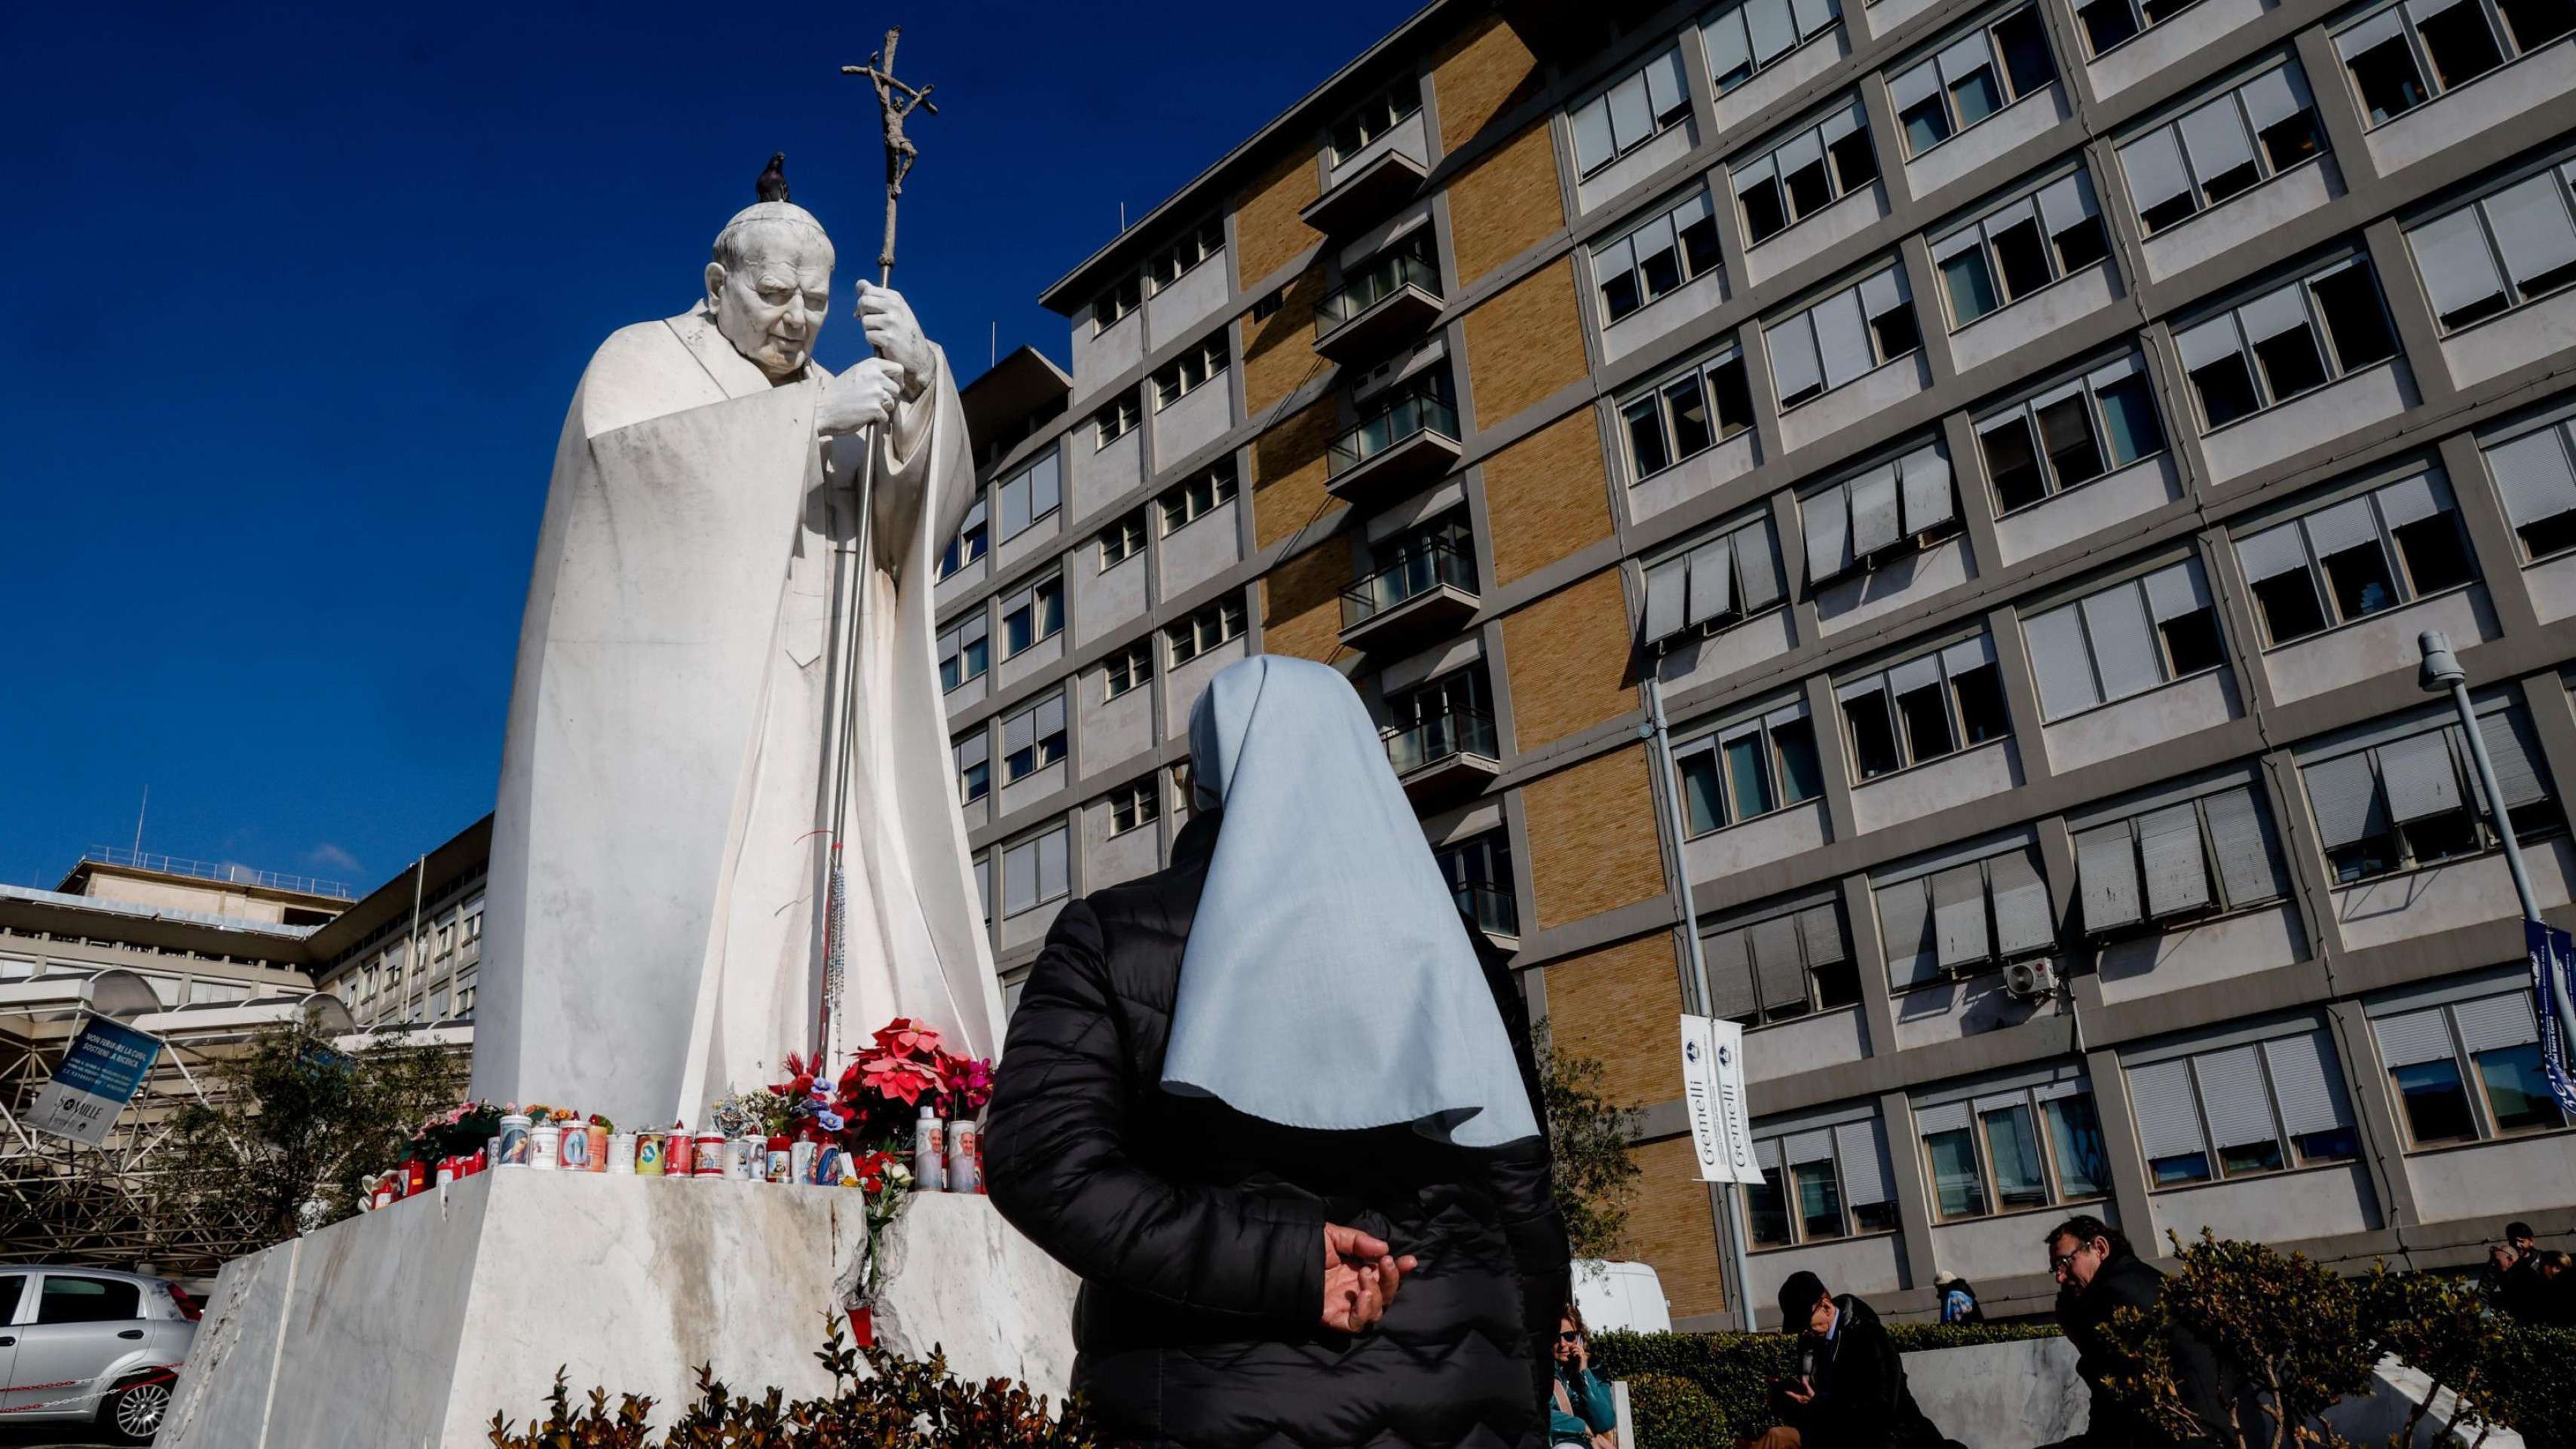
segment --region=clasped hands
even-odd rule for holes
[[[1324,1297],[1321,1320],[1324,1327],[1343,1334],[1359,1334],[1374,1326],[1391,1302],[1405,1274],[1414,1271],[1418,1260],[1411,1255],[1395,1256],[1385,1241],[1350,1227],[1327,1223],[1324,1227]]]
[[[935,376],[937,360],[907,301],[894,289],[859,281],[857,316],[876,355],[853,366],[824,385],[816,431],[826,434],[846,433],[884,423],[898,406],[918,398]]]

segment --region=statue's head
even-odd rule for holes
[[[709,303],[720,331],[740,353],[774,379],[783,378],[807,364],[815,337],[826,320],[835,250],[818,220],[799,206],[782,200],[760,202],[734,215],[716,239],[704,279]]]

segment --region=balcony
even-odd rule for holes
[[[1478,931],[1498,944],[1518,943],[1520,932],[1516,901],[1508,887],[1489,883],[1468,883],[1453,886],[1453,896],[1463,914],[1474,923]]]
[[[1341,288],[1324,296],[1317,308],[1315,351],[1344,366],[1369,360],[1421,336],[1441,314],[1443,302],[1436,266],[1417,256],[1399,253],[1373,262],[1348,279]]]
[[[1300,211],[1301,220],[1326,236],[1347,236],[1386,216],[1419,192],[1428,170],[1422,161],[1400,149],[1388,149],[1343,177]]]
[[[1473,560],[1451,544],[1443,543],[1418,551],[1341,592],[1341,642],[1355,650],[1397,650],[1433,636],[1453,633],[1476,613],[1479,603]]]
[[[1416,392],[1336,438],[1327,449],[1327,491],[1354,503],[1365,497],[1390,498],[1446,473],[1460,458],[1459,423],[1454,407],[1434,395]]]
[[[1417,806],[1456,798],[1480,789],[1500,773],[1495,723],[1490,715],[1454,708],[1407,725],[1386,728],[1380,732],[1401,787]]]

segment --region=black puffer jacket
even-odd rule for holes
[[[2144,1449],[2148,1446],[2170,1446],[2173,1440],[2106,1387],[2106,1380],[2134,1373],[2137,1367],[2117,1345],[2111,1328],[2113,1316],[2123,1308],[2152,1311],[2164,1286],[2165,1276],[2130,1252],[2116,1252],[2103,1263],[2086,1288],[2061,1290],[2056,1313],[2066,1336],[2079,1352],[2077,1372],[2090,1391],[2089,1428],[2083,1442],[2094,1449]],[[2225,1424],[2230,1396],[2215,1354],[2184,1326],[2174,1324],[2168,1340],[2172,1371],[2183,1404],[2206,1425]]]
[[[1182,955],[1212,850],[1216,817],[1200,816],[1180,835],[1172,869],[1070,904],[1058,919],[1011,1022],[984,1141],[991,1196],[1007,1219],[1084,1279],[1076,1314],[1076,1385],[1113,1442],[1167,1449],[1244,1449],[1272,1445],[1511,1449],[1542,1444],[1548,1352],[1568,1288],[1567,1244],[1551,1198],[1544,1140],[1483,1152],[1433,1143],[1403,1127],[1340,1134],[1285,1128],[1242,1115],[1213,1100],[1168,1096],[1159,1086]],[[1323,1329],[1323,1227],[1329,1221],[1360,1228],[1421,1259],[1378,1326],[1355,1339]],[[1366,1010],[1366,1003],[1316,1002],[1316,1011]]]

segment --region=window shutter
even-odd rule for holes
[[[2485,457],[2511,522],[2522,528],[2576,508],[2576,471],[2571,471],[2560,428],[2551,426],[2486,450]]]
[[[1773,1176],[1775,1183],[1781,1166],[1780,1157],[1780,1140],[1775,1138],[1756,1142],[1755,1147],[1758,1166],[1767,1174]]]
[[[1066,705],[1064,696],[1060,693],[1040,703],[1036,710],[1038,738],[1042,738],[1064,734],[1067,726]]]
[[[1002,537],[1008,539],[1025,530],[1031,522],[1031,475],[1025,472],[1004,482],[999,489]]]
[[[2253,161],[2254,151],[2233,95],[2224,95],[2183,115],[2176,124],[2193,168],[2204,187],[2213,179]]]
[[[1921,656],[1901,662],[1887,672],[1888,687],[1893,695],[1902,696],[1923,688],[1936,686],[1941,682],[1942,673],[1939,655],[1935,653]]]
[[[1891,983],[1898,989],[1940,978],[1932,935],[1927,880],[1917,879],[1874,888]]]
[[[1943,669],[1953,679],[1972,670],[1996,662],[1991,638],[1983,633],[1945,647],[1940,654]]]
[[[2481,1052],[2534,1043],[2538,1040],[2536,1023],[2528,994],[2518,991],[2457,1004],[2453,1008],[2462,1046],[2472,1057]]]
[[[2572,226],[2563,187],[2554,172],[2543,172],[2480,202],[2515,282],[2527,285],[2547,273],[2576,261],[2576,224]]]
[[[1666,51],[1648,64],[1644,75],[1651,106],[1655,117],[1661,117],[1688,103],[1688,96],[1679,49],[1673,48]]]
[[[1751,36],[1752,50],[1758,64],[1767,64],[1794,46],[1797,38],[1796,27],[1788,0],[1749,0],[1744,9]]]
[[[1703,29],[1712,76],[1722,79],[1738,68],[1751,65],[1751,52],[1743,6],[1718,13]]]
[[[1969,1106],[1964,1100],[1931,1106],[1917,1106],[1914,1110],[1915,1128],[1919,1137],[1928,1138],[1948,1132],[1964,1130],[1969,1126]]]
[[[2429,293],[2437,319],[2504,292],[2475,207],[2465,207],[2411,229],[2406,235],[2413,252],[2417,270]]]
[[[1828,147],[1850,135],[1864,131],[1866,127],[1865,111],[1861,103],[1856,99],[1849,108],[1826,117],[1819,127],[1819,133]]]
[[[1863,279],[1858,288],[1862,308],[1866,317],[1875,318],[1900,306],[1907,300],[1908,294],[1901,270],[1895,267],[1890,267]]]
[[[2098,210],[2087,172],[2079,170],[2050,184],[2038,193],[2036,201],[2045,228],[2051,236],[2057,235],[2096,215]]]
[[[2233,316],[2224,314],[2176,335],[2175,342],[2186,372],[2195,372],[2241,351]]]
[[[2400,825],[2459,809],[2462,804],[2447,731],[2438,729],[2392,742],[2378,749],[2381,779],[2389,814]]]
[[[1941,78],[1946,85],[1955,85],[1979,69],[1988,67],[1991,62],[1991,50],[1986,32],[1981,28],[1945,47],[1937,57]]]
[[[1738,529],[1729,535],[1733,548],[1737,593],[1744,613],[1751,614],[1777,603],[1782,596],[1781,583],[1772,550],[1770,525],[1758,523],[1752,526]]]
[[[2478,717],[2479,728],[2497,778],[2498,788],[2508,810],[2549,799],[2550,793],[2528,744],[2528,729],[2511,710],[2487,713]]]
[[[2019,959],[2047,951],[2055,942],[2055,927],[2049,893],[2028,850],[2017,850],[1991,859],[1986,863],[1992,891],[1999,956],[2008,959]]]
[[[1839,387],[1869,371],[1876,363],[1857,290],[1845,288],[1821,300],[1811,310],[1821,362],[1824,385],[1829,389]]]
[[[2306,516],[2300,521],[2308,538],[2312,555],[2321,562],[2342,550],[2376,542],[2379,533],[2367,498],[2354,498]]]
[[[2211,607],[2212,601],[2196,561],[2188,561],[2167,567],[2148,576],[2144,581],[2151,616],[2156,623],[2162,624]]]
[[[1792,8],[1801,38],[1813,37],[1838,17],[1837,0],[1792,0]]]
[[[1039,838],[1036,844],[1038,897],[1040,901],[1051,900],[1069,893],[1068,832],[1061,827]]]
[[[1042,456],[1030,472],[1031,518],[1042,517],[1058,508],[1061,502],[1061,480],[1059,456],[1051,451]]]
[[[2142,590],[2132,581],[2090,596],[2080,601],[2105,700],[2116,700],[2154,688],[2163,682],[2162,656],[2146,613]]]
[[[956,756],[960,774],[970,767],[989,763],[990,735],[982,729],[956,743]]]
[[[2125,821],[2083,832],[2075,837],[2083,925],[2088,932],[2099,933],[2136,924],[2142,919],[2141,895],[2131,826]]]
[[[2208,906],[2211,898],[2197,809],[2188,802],[2146,814],[2139,819],[2139,838],[2149,912],[2159,918]]]
[[[1581,170],[1588,173],[1609,161],[1615,155],[1616,149],[1612,136],[1607,96],[1596,99],[1577,109],[1572,118],[1574,146]]]
[[[2347,62],[2377,46],[2400,36],[2402,23],[2400,15],[2395,5],[2378,12],[2362,22],[2339,33],[2334,38],[2337,53]]]
[[[2438,475],[2426,473],[2380,488],[2373,494],[2382,522],[2391,530],[2453,509],[2455,505],[2447,485]]]
[[[959,636],[955,630],[940,636],[937,642],[937,661],[944,670],[950,664],[958,658],[961,646]]]
[[[2331,850],[2387,831],[2386,813],[2366,752],[2358,752],[2303,767],[2303,775],[2322,846]]]
[[[2236,787],[2205,798],[2203,804],[2219,875],[2231,907],[2282,895],[2286,891],[2277,852],[2250,787]]]
[[[2206,1147],[2192,1092],[2188,1059],[2176,1059],[2130,1068],[2128,1073],[2132,1110],[2138,1125],[2140,1153],[2149,1161],[2201,1152]]]
[[[1630,274],[1634,266],[1634,239],[1632,235],[1598,249],[1593,254],[1593,273],[1596,285],[1601,285]]]
[[[1646,139],[1655,130],[1653,109],[1645,76],[1642,72],[1628,76],[1611,89],[1607,96],[1611,137],[1618,151],[1624,151]]]
[[[1016,754],[1031,747],[1034,743],[1036,715],[1035,711],[1024,711],[1009,718],[1004,725],[1004,751],[1006,756]]]
[[[1037,852],[1033,842],[1012,848],[1003,854],[1004,896],[1003,910],[1006,915],[1016,914],[1033,906],[1037,898]]]
[[[2175,130],[2170,127],[2161,127],[2119,148],[2119,155],[2133,200],[2142,214],[2192,189]]]
[[[959,530],[960,535],[969,533],[985,524],[987,517],[987,502],[984,496],[979,495],[970,507],[961,522]]]
[[[1883,464],[1854,478],[1848,484],[1852,501],[1852,552],[1856,558],[1870,555],[1893,545],[1900,535],[1897,479],[1894,464]]]
[[[1642,626],[1643,640],[1651,645],[1680,632],[1685,626],[1686,586],[1688,559],[1683,555],[1647,568],[1645,575],[1646,596]]]
[[[1848,485],[1838,485],[1800,500],[1801,525],[1807,553],[1809,587],[1842,573],[1853,562],[1849,544]]]
[[[1767,1010],[1809,1000],[1795,916],[1783,915],[1756,924],[1748,930],[1761,999]]]
[[[961,648],[985,641],[989,637],[990,625],[989,616],[979,610],[962,623],[958,631]]]
[[[2306,326],[2308,319],[2302,284],[2294,282],[2275,289],[2240,306],[2236,314],[2248,344],[2258,344],[2270,338]]]
[[[1841,963],[1848,958],[1835,907],[1827,903],[1806,908],[1798,913],[1799,932],[1808,966],[1812,968]]]
[[[1751,1015],[1757,1009],[1745,932],[1737,930],[1715,933],[1704,938],[1703,949],[1709,996],[1708,1012],[1720,1019]]]
[[[2263,1042],[2262,1053],[2269,1070],[2284,1132],[2294,1137],[2333,1130],[2350,1125],[2324,1033],[2311,1031],[2300,1035]]]
[[[2453,1059],[2453,1047],[2441,1009],[2437,1007],[2378,1018],[2374,1023],[2384,1066],[2391,1069]]]
[[[1897,464],[1902,476],[1904,530],[1916,535],[1950,521],[1955,514],[1951,474],[1945,455],[1935,446],[1924,446],[1905,455]]]
[[[1784,179],[1809,166],[1821,163],[1824,158],[1823,142],[1818,132],[1810,130],[1792,137],[1773,152],[1780,174]]]
[[[2073,603],[2033,615],[2024,622],[2023,631],[2046,720],[2057,720],[2102,702],[2085,644],[2079,607]]]
[[[2249,1045],[2195,1056],[2193,1062],[2212,1137],[2220,1149],[2279,1139],[2257,1047]]]
[[[1722,536],[1700,546],[1689,555],[1689,595],[1688,622],[1696,626],[1725,615],[1735,607],[1731,573],[1732,545],[1730,538]]]
[[[1705,190],[1694,193],[1675,208],[1666,219],[1677,233],[1713,216],[1713,204]]]
[[[2257,583],[2282,574],[2305,571],[2308,558],[2297,523],[2286,523],[2236,540],[2240,563],[2249,583]]]
[[[1822,384],[1823,373],[1812,323],[1807,313],[1800,313],[1781,323],[1763,328],[1765,344],[1776,389],[1775,396],[1784,400]]]
[[[1987,961],[1993,954],[1988,927],[1988,904],[1983,874],[1975,864],[1943,871],[1932,877],[1932,892],[1938,935],[1937,958],[1941,968],[1952,969]]]
[[[1832,1133],[1825,1128],[1792,1134],[1783,1139],[1784,1156],[1792,1167],[1817,1162],[1831,1162],[1833,1155]]]
[[[2130,353],[2089,373],[2086,380],[2097,392],[2127,378],[2138,375],[2144,370],[2138,353]]]
[[[1900,115],[1939,92],[1940,82],[1934,61],[1928,59],[1892,78],[1888,83],[1894,111]]]
[[[2313,103],[2300,68],[2293,61],[2255,78],[2239,88],[2237,94],[2243,98],[2247,114],[2255,130],[2260,133],[2310,108]]]
[[[1945,262],[1955,256],[1978,249],[1983,245],[1983,235],[1976,226],[1971,225],[1933,243],[1929,249],[1935,263]]]
[[[1883,1137],[1876,1118],[1864,1121],[1839,1124],[1832,1130],[1842,1174],[1844,1202],[1851,1207],[1871,1206],[1890,1200],[1890,1172]]]

